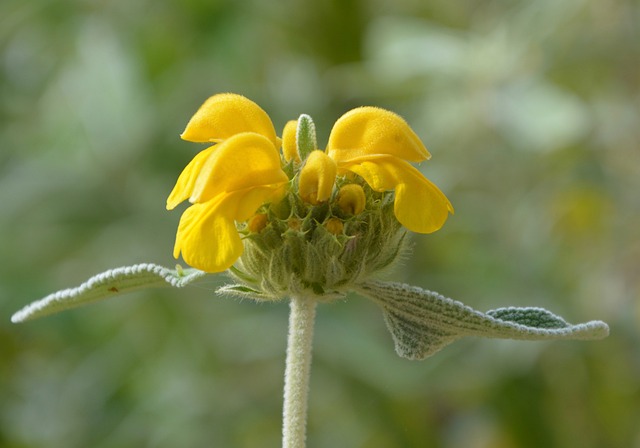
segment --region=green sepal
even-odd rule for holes
[[[303,161],[308,157],[310,153],[318,148],[317,144],[315,124],[310,116],[305,114],[301,114],[298,120],[296,136],[296,140],[300,156]]]
[[[609,335],[609,327],[603,321],[594,321],[573,325],[568,323],[560,317],[542,308],[502,308],[482,313],[459,302],[430,291],[400,283],[372,281],[361,284],[355,291],[375,301],[382,309],[387,326],[393,338],[398,355],[407,359],[420,360],[427,358],[456,340],[466,336],[528,340],[586,340],[601,339]]]
[[[124,293],[142,289],[164,287],[174,287],[181,288],[207,275],[206,273],[193,268],[183,269],[178,266],[174,270],[153,264],[147,263],[112,269],[91,277],[87,281],[76,287],[59,291],[51,294],[26,306],[14,314],[11,319],[14,324],[37,318],[105,299]]]

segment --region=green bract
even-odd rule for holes
[[[288,200],[267,208],[268,224],[259,233],[248,232],[244,240],[245,251],[230,272],[239,284],[226,287],[225,292],[257,299],[276,300],[297,295],[311,295],[321,302],[340,297],[360,283],[393,266],[406,249],[406,230],[400,226],[393,214],[393,196],[389,193],[376,193],[364,184],[364,189],[368,192],[365,209],[357,215],[349,215],[342,211],[335,199],[336,193],[325,203],[314,206],[305,203],[295,194],[289,195]]]

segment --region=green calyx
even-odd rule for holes
[[[406,233],[393,214],[393,193],[375,193],[364,183],[366,202],[364,210],[356,215],[345,213],[337,203],[337,187],[329,201],[318,205],[310,205],[301,200],[294,187],[282,202],[269,206],[264,212],[267,222],[258,232],[252,232],[247,225],[241,231],[245,233],[243,254],[229,273],[241,284],[226,287],[225,291],[264,300],[275,300],[302,294],[315,296],[317,300],[326,301],[341,297],[356,285],[385,270],[390,269],[406,249]],[[344,178],[337,183],[348,183]]]
[[[239,283],[223,287],[225,293],[261,300],[278,300],[285,297],[308,296],[320,301],[328,301],[341,297],[355,286],[392,267],[406,249],[406,231],[397,220],[394,213],[394,192],[375,192],[359,177],[336,176],[334,161],[318,155],[314,123],[309,115],[301,115],[298,120],[296,143],[302,162],[289,161],[282,167],[291,180],[288,194],[279,202],[263,206],[250,221],[237,226],[244,240],[244,252],[228,273]]]

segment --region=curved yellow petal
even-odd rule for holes
[[[186,263],[191,266],[207,272],[220,272],[229,268],[243,252],[243,246],[235,225],[235,221],[246,221],[255,214],[259,207],[265,203],[280,200],[285,192],[284,186],[267,186],[247,189],[230,193],[223,193],[211,201],[200,204],[195,204],[186,209],[181,218],[174,248],[174,257],[178,258],[181,253]]]
[[[453,208],[444,194],[432,183],[428,179],[424,178],[423,182],[409,183],[399,184],[395,189],[394,212],[399,222],[407,229],[417,233],[431,233],[440,229],[444,224],[447,219],[449,214],[454,212]]]
[[[383,191],[395,189],[394,210],[397,219],[405,228],[418,233],[431,233],[441,228],[450,213],[454,212],[452,205],[443,193],[431,182],[422,175],[418,170],[408,163],[393,156],[379,156],[377,157],[361,158],[344,166],[344,168],[361,176],[375,191]]]
[[[286,123],[283,131],[282,138],[282,149],[284,157],[287,162],[293,160],[297,162],[301,162],[301,161],[297,145],[297,130],[298,120],[291,120]]]
[[[177,205],[190,197],[199,174],[204,164],[216,147],[214,146],[204,150],[197,154],[185,168],[180,175],[176,183],[167,200],[166,209],[171,210],[177,206]]]
[[[190,198],[190,202],[206,202],[225,192],[231,192],[252,187],[276,184],[282,184],[288,182],[288,178],[281,167],[280,156],[268,139],[258,134],[250,133],[243,133],[234,136],[219,144],[202,165]]]
[[[279,144],[273,124],[266,112],[255,103],[243,96],[229,93],[215,95],[207,99],[190,120],[181,136],[182,139],[194,142],[220,142],[240,133],[250,132],[259,134],[269,139],[276,148]]]
[[[225,197],[223,205],[227,210],[235,221],[240,222],[246,221],[254,215],[260,206],[267,203],[276,202],[282,199],[286,191],[286,185],[273,185],[261,187],[256,187],[231,193]]]
[[[239,258],[243,251],[243,245],[232,218],[225,214],[220,202],[195,204],[186,209],[181,218],[179,225],[174,248],[174,257],[178,258],[180,254],[188,265],[206,272],[220,272],[226,270]]]
[[[430,155],[425,146],[403,118],[392,112],[383,109],[372,107],[361,107],[349,111],[336,121],[332,129],[327,147],[327,154],[337,162],[347,161],[353,158],[377,154],[391,155],[407,161],[418,162],[428,159]]]
[[[327,154],[319,150],[314,150],[308,156],[300,172],[299,183],[299,195],[305,201],[313,205],[326,201],[331,196],[337,172],[337,166],[334,160],[330,158]]]

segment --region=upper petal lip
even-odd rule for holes
[[[279,147],[279,142],[272,122],[267,113],[254,102],[241,95],[230,93],[224,93],[211,96],[204,102],[190,120],[180,138],[194,142],[221,142],[235,135],[246,132],[252,132],[262,135],[270,140],[274,146]]]

